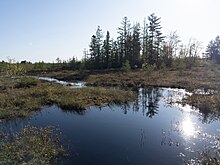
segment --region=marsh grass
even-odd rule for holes
[[[26,76],[22,77],[19,79],[18,78],[18,82],[15,84],[15,88],[30,88],[32,86],[36,86],[38,84],[39,80],[33,77],[29,77]]]
[[[23,164],[50,164],[57,158],[63,155],[64,153],[64,149],[61,143],[60,133],[58,129],[54,127],[51,127],[39,128],[31,126],[28,126],[19,132],[14,133],[10,132],[2,132],[0,131],[1,140],[0,141],[0,165],[4,165]]]
[[[66,110],[83,110],[90,106],[94,105],[109,104],[126,104],[131,101],[135,98],[133,93],[128,91],[124,91],[115,89],[109,89],[100,87],[92,88],[93,87],[87,88],[71,89],[71,88],[57,84],[53,84],[46,82],[37,81],[37,84],[31,85],[23,85],[16,89],[17,84],[24,80],[16,80],[16,82],[10,82],[15,80],[6,79],[8,80],[1,80],[0,85],[5,90],[1,90],[0,95],[0,119],[6,118],[23,117],[30,115],[34,111],[40,110],[42,106],[55,104],[62,108]]]
[[[185,98],[182,101],[183,104],[187,104],[191,105],[191,106],[196,108],[202,113],[203,117],[203,122],[209,122],[213,120],[219,119],[220,115],[220,93],[218,92],[219,93],[209,94],[192,94],[192,95]]]
[[[219,90],[220,88],[220,70],[217,68],[213,69],[209,67],[195,67],[189,70],[186,69],[181,71],[180,75],[178,70],[165,70],[167,71],[159,70],[150,72],[143,70],[139,70],[133,71],[126,73],[118,72],[102,73],[90,74],[86,80],[87,84],[85,85],[98,86],[108,86],[131,87],[146,87],[148,86],[167,87],[184,88],[192,92],[195,89],[199,89],[203,88]]]

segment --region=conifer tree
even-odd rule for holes
[[[161,45],[164,38],[164,36],[162,36],[160,21],[160,17],[159,19],[154,13],[148,17],[149,23],[149,28],[148,26],[149,32],[149,63],[152,64],[156,64],[157,68],[160,64],[159,57],[161,49]]]

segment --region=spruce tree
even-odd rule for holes
[[[111,54],[111,47],[110,34],[108,30],[106,36],[106,37],[103,44],[103,53],[104,61],[103,59],[104,64],[104,68],[110,68],[111,66],[111,60],[110,62],[111,58],[110,60]]]
[[[160,21],[160,17],[159,19],[154,13],[148,17],[149,23],[148,29],[149,29],[149,61],[150,64],[156,64],[156,65],[158,68],[160,64],[159,57],[161,49],[161,44],[164,38],[164,36],[162,36]]]

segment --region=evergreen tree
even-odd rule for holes
[[[214,60],[218,63],[220,63],[220,38],[218,35],[215,39],[215,40],[210,41],[210,43],[208,44],[206,52],[207,52],[208,57],[212,60]]]
[[[102,57],[101,58],[102,52],[101,54],[102,38],[103,37],[102,30],[101,31],[100,26],[98,26],[96,33],[96,35],[93,35],[91,39],[90,46],[90,67],[88,68],[93,69],[100,69],[101,67],[101,63],[102,65],[101,61]]]
[[[90,60],[88,62],[88,69],[95,69],[95,65],[97,56],[97,41],[95,40],[97,40],[95,35],[94,34],[91,38],[90,47],[89,51],[90,49]]]
[[[109,31],[107,31],[106,38],[104,41],[103,46],[103,53],[104,61],[103,59],[104,64],[104,68],[110,68],[111,66],[111,58],[110,60],[111,54],[111,46],[110,35]]]
[[[146,19],[144,19],[144,23],[142,37],[142,57],[143,63],[147,63],[148,61],[148,57],[149,59],[148,54],[149,43],[148,40],[148,24],[146,23]]]
[[[135,68],[135,66],[139,66],[140,54],[141,49],[140,36],[140,24],[138,23],[136,23],[133,28],[132,43],[132,52],[131,56],[130,61],[131,68]]]
[[[120,48],[119,46],[120,52],[120,57],[119,59],[120,65],[121,67],[123,63],[127,60],[128,60],[128,51],[129,53],[128,39],[131,34],[130,33],[131,27],[130,22],[127,17],[124,17],[121,24],[121,27],[118,28],[118,32],[120,36],[118,38],[120,45],[119,43]]]
[[[95,64],[97,67],[96,69],[100,69],[102,65],[102,62],[101,62],[103,58],[102,56],[101,49],[102,45],[102,41],[103,35],[102,30],[99,25],[96,32],[96,39],[97,53],[97,57],[95,61],[96,61]]]
[[[119,54],[119,50],[118,45],[119,45],[117,41],[112,41],[112,45],[111,58],[111,65],[113,68],[117,68],[122,67],[120,65]]]
[[[162,35],[160,22],[160,18],[159,18],[153,13],[148,17],[149,23],[148,30],[149,28],[149,53],[148,60],[150,64],[156,64],[158,68],[160,64],[159,57],[161,49],[161,44],[164,38]]]

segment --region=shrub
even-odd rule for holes
[[[122,69],[123,72],[129,72],[131,68],[130,65],[129,61],[127,59],[126,62],[123,64]]]

